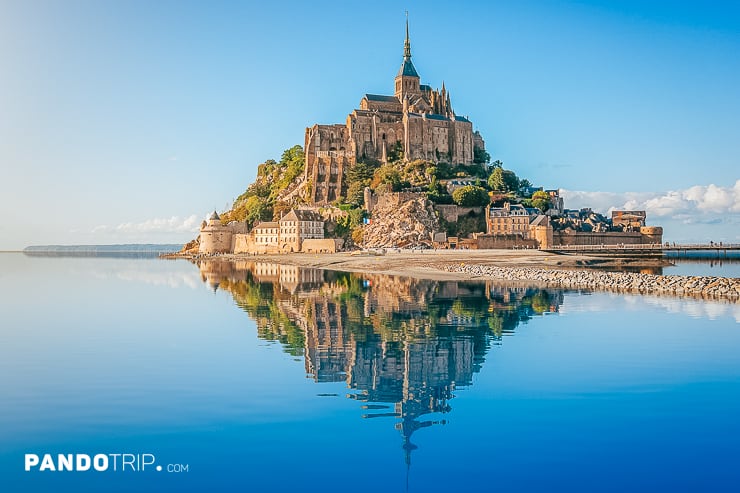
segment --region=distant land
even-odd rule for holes
[[[37,245],[29,246],[23,249],[23,253],[27,255],[48,256],[158,256],[159,254],[177,252],[182,246],[178,244],[115,244],[111,245]]]

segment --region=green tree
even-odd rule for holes
[[[278,221],[283,215],[288,213],[294,206],[290,203],[285,201],[278,201],[273,205],[272,212],[272,221]]]
[[[438,162],[436,166],[436,174],[437,178],[444,179],[450,178],[454,175],[453,168],[449,163],[445,162]]]
[[[387,148],[387,152],[386,153],[388,162],[396,162],[404,160],[404,147],[400,140],[397,140],[394,144]]]
[[[542,212],[546,212],[550,207],[550,195],[543,191],[536,191],[532,196],[532,205],[537,208],[541,210]]]
[[[364,227],[360,226],[358,226],[353,229],[351,233],[351,238],[353,242],[357,245],[361,245],[364,239]]]
[[[452,196],[453,200],[457,205],[470,207],[475,206],[483,206],[488,204],[490,200],[487,192],[484,188],[472,185],[468,185],[459,188],[453,191]]]
[[[347,173],[347,194],[346,201],[347,203],[358,207],[362,205],[364,200],[364,188],[370,186],[374,173],[378,166],[378,162],[371,162],[359,161],[354,166],[350,167]]]
[[[428,199],[438,204],[451,204],[453,201],[446,188],[437,180],[436,176],[433,176],[429,185],[427,195]]]
[[[270,159],[263,163],[258,166],[258,170],[257,177],[266,177],[271,175],[277,167],[278,163],[274,160]]]
[[[296,145],[284,151],[278,165],[273,171],[273,182],[271,188],[271,197],[277,197],[281,191],[290,186],[297,177],[303,172],[305,159],[302,146]]]
[[[516,192],[519,188],[519,180],[515,173],[512,171],[501,168],[495,168],[488,179],[488,184],[491,189],[495,191],[508,192]]]
[[[263,220],[266,213],[268,213],[268,207],[264,200],[252,195],[245,201],[243,207],[245,211],[244,220],[250,224],[250,226],[259,221]]]
[[[490,162],[490,154],[484,149],[480,148],[476,146],[473,150],[474,152],[473,162],[476,164],[486,164]]]
[[[386,164],[377,169],[374,173],[370,187],[377,191],[391,191],[395,192],[401,190],[401,176],[399,171],[394,165]]]

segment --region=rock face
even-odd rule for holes
[[[197,254],[199,250],[200,242],[200,235],[197,238],[185,244],[179,253],[184,254]]]
[[[439,230],[439,223],[431,202],[424,198],[420,197],[395,205],[388,205],[377,207],[373,210],[372,222],[364,227],[364,246],[368,248],[399,247],[406,248],[424,246],[431,246],[432,233]]]

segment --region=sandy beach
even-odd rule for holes
[[[248,259],[307,267],[355,272],[372,272],[430,279],[463,279],[471,277],[461,273],[451,272],[447,269],[452,266],[468,265],[518,268],[561,269],[571,270],[586,267],[605,267],[617,265],[628,265],[636,267],[657,267],[665,264],[658,260],[642,259],[624,259],[608,258],[580,255],[559,255],[533,250],[405,250],[389,249],[383,254],[374,255],[370,253],[356,254],[345,252],[330,254],[310,254],[302,253],[248,256],[224,254],[216,257],[228,260],[243,260]]]
[[[736,303],[740,300],[740,279],[704,276],[665,276],[650,273],[650,268],[668,264],[665,260],[653,259],[600,257],[581,255],[559,255],[533,250],[386,250],[383,254],[364,253],[307,254],[303,253],[293,254],[247,256],[243,255],[184,256],[192,260],[220,260],[271,262],[309,268],[327,269],[351,272],[384,274],[434,280],[492,280],[510,283],[574,289],[582,289],[724,300]],[[620,271],[612,267],[630,267],[631,272]],[[182,256],[173,254],[168,258],[177,258]]]

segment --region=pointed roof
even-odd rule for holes
[[[410,59],[404,59],[397,75],[398,76],[408,76],[420,78],[418,74]]]
[[[278,221],[281,223],[285,221],[306,221],[323,222],[323,220],[319,214],[315,212],[310,210],[298,209],[293,209]]]
[[[397,76],[407,76],[420,78],[411,60],[411,52],[409,35],[408,22],[408,13],[406,13],[406,35],[404,45],[404,56],[402,64],[397,75]]]
[[[214,209],[214,211],[209,218],[209,220],[220,220],[220,218],[216,211]]]

